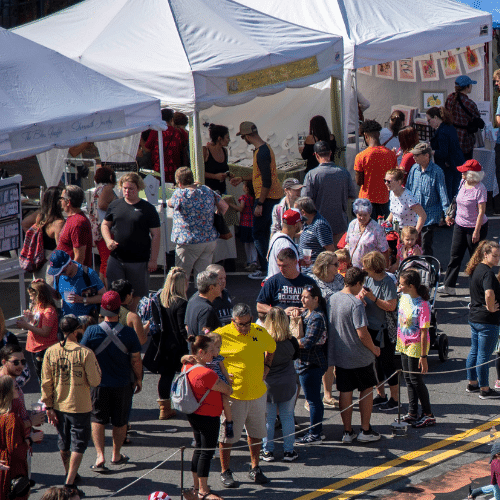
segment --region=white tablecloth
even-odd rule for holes
[[[485,172],[485,176],[482,182],[485,186],[488,191],[492,191],[495,197],[499,192],[499,188],[496,176],[495,155],[495,151],[484,148],[475,148],[473,154],[473,158],[479,162],[483,168]]]

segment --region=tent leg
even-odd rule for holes
[[[199,120],[199,113],[196,109],[193,114],[193,126],[194,148],[194,158],[192,162],[192,168],[194,177],[197,182],[204,184],[205,182],[205,175],[203,157],[201,153],[202,149],[201,138],[201,134]]]
[[[167,227],[166,198],[165,172],[164,167],[164,161],[163,140],[162,131],[158,129],[158,138],[159,162],[161,179],[162,197],[160,213],[160,217],[162,229],[164,233],[164,256],[165,262],[163,267],[164,277],[165,279],[167,272],[167,265],[168,243]]]
[[[358,89],[357,82],[357,72],[355,68],[352,72],[352,76],[353,76],[352,80],[353,82],[354,96],[357,102]],[[356,118],[355,134],[356,154],[360,153],[359,152],[359,127],[358,122],[360,121]]]

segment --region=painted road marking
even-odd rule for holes
[[[427,454],[477,434],[488,430],[500,424],[500,419],[490,421],[486,422],[477,427],[449,437],[445,439],[409,453],[385,463],[331,484],[302,496],[296,498],[295,500],[312,500],[319,497],[333,492],[358,481],[372,477],[404,463],[410,461],[414,460]],[[453,450],[451,452],[461,452],[480,445],[493,439],[500,436],[500,431],[493,436],[489,435],[476,441],[472,441],[461,447]],[[402,474],[402,470],[399,470],[387,476],[367,484],[377,483],[377,485],[385,483],[378,483],[386,477],[391,477],[387,482],[391,481]],[[350,498],[343,495],[351,492],[347,492],[334,498],[339,499]],[[435,457],[434,457],[423,462],[426,467]],[[420,464],[403,469],[404,470],[412,469]],[[360,493],[351,493],[350,496],[353,496]],[[446,452],[436,457],[450,453]],[[440,460],[444,460],[449,457],[445,457]],[[406,472],[407,475],[414,472]],[[465,446],[469,446],[462,450]],[[373,489],[376,485],[372,485]],[[484,442],[478,442],[484,440]]]

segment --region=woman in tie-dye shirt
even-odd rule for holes
[[[402,293],[399,303],[397,339],[396,348],[401,354],[403,372],[408,391],[409,407],[408,413],[401,420],[410,423],[415,427],[425,427],[435,425],[436,421],[431,409],[428,390],[421,375],[428,372],[427,356],[430,344],[429,331],[430,324],[429,293],[426,287],[422,285],[420,275],[416,270],[408,269],[400,274],[398,291]],[[422,407],[422,415],[418,417],[418,400]]]

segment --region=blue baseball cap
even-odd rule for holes
[[[67,253],[62,250],[55,250],[52,254],[50,259],[48,271],[47,271],[49,275],[57,276],[61,274],[64,269],[71,263],[71,258]]]
[[[477,84],[477,81],[472,80],[469,76],[465,75],[460,75],[462,76],[457,77],[455,81],[455,84],[461,87],[466,87],[472,84]]]

